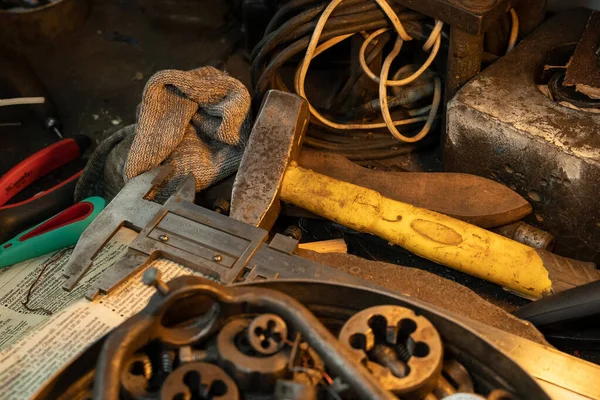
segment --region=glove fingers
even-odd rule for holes
[[[169,70],[158,72],[148,82],[144,91],[135,137],[124,170],[125,178],[130,179],[159,165],[168,158],[170,163],[175,163],[183,170],[191,171],[194,163],[198,163],[198,170],[205,170],[210,162],[218,170],[222,163],[228,171],[232,162],[239,166],[239,159],[227,160],[228,154],[237,154],[240,150],[226,150],[226,146],[244,146],[247,141],[251,127],[249,114],[250,106],[250,96],[241,82],[212,67],[205,67],[190,71]],[[191,123],[203,139],[205,146],[195,143],[196,147],[205,149],[198,154],[192,156],[183,144]],[[213,182],[215,173],[198,172],[194,175],[203,182]],[[211,151],[207,146],[213,147],[216,151]],[[202,184],[197,182],[197,187]]]
[[[163,85],[160,81],[150,79],[146,86],[140,110],[140,115],[136,127],[135,134],[130,153],[125,165],[124,171],[126,179],[130,179],[161,164],[182,140],[185,130],[197,108],[197,104],[181,96],[175,88]]]
[[[156,200],[163,201],[176,191],[177,187],[189,173],[193,174],[196,181],[196,191],[200,191],[233,174],[239,165],[243,152],[243,148],[229,146],[225,144],[210,145],[200,140],[191,126],[187,131],[181,143],[168,158],[165,163],[175,167],[165,182],[157,191]]]

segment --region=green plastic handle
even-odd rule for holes
[[[104,208],[106,203],[102,197],[89,197],[41,223],[23,232],[0,246],[0,268],[5,267],[61,249],[75,245],[83,232]]]

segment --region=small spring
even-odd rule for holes
[[[161,354],[161,359],[162,371],[167,373],[171,373],[173,369],[173,356],[171,352],[167,351],[163,351]]]

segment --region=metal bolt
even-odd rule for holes
[[[392,347],[394,347],[401,361],[408,362],[411,357],[411,355],[405,343],[401,342]]]
[[[217,255],[213,256],[213,261],[217,262],[221,262],[223,258],[222,257],[221,255]]]
[[[287,227],[283,234],[287,236],[296,240],[300,241],[302,237],[302,231],[298,226],[292,225]]]
[[[161,279],[162,273],[157,268],[151,267],[145,270],[142,277],[142,283],[148,286],[154,286],[162,295],[167,295],[169,291],[167,284]]]
[[[45,120],[45,127],[48,129],[52,130],[60,139],[63,139],[63,136],[60,131],[58,126],[59,122],[56,118],[51,117]]]
[[[179,352],[179,362],[183,364],[193,362],[214,362],[218,360],[218,354],[216,348],[212,347],[205,350],[197,350],[188,345],[180,347]]]
[[[373,357],[374,361],[383,366],[388,368],[393,375],[399,378],[404,378],[408,373],[408,368],[406,363],[398,357],[398,355],[395,350],[391,347],[387,345],[381,344],[376,344],[370,352],[369,355]]]
[[[162,242],[167,242],[169,239],[168,235],[164,234],[163,234],[159,236],[159,240]]]
[[[220,198],[217,198],[213,204],[213,210],[217,213],[225,215],[229,214],[230,205],[228,201],[224,199]]]

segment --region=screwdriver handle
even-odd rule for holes
[[[551,294],[557,289],[554,284],[556,272],[547,268],[554,268],[557,260],[569,260],[555,256],[548,258],[548,254],[484,229],[439,213],[386,198],[376,191],[334,179],[300,167],[294,161],[286,170],[281,190],[281,199],[360,232],[371,233],[402,247],[424,258],[497,284],[528,298],[538,298]],[[600,272],[590,265],[574,261],[570,267],[564,270],[577,275],[577,282],[600,280]]]
[[[45,97],[44,103],[30,106],[33,113],[37,115],[45,128],[51,130],[61,138],[58,107],[57,107],[44,84],[36,73],[33,67],[25,55],[10,48],[0,47],[0,91],[0,97]]]

